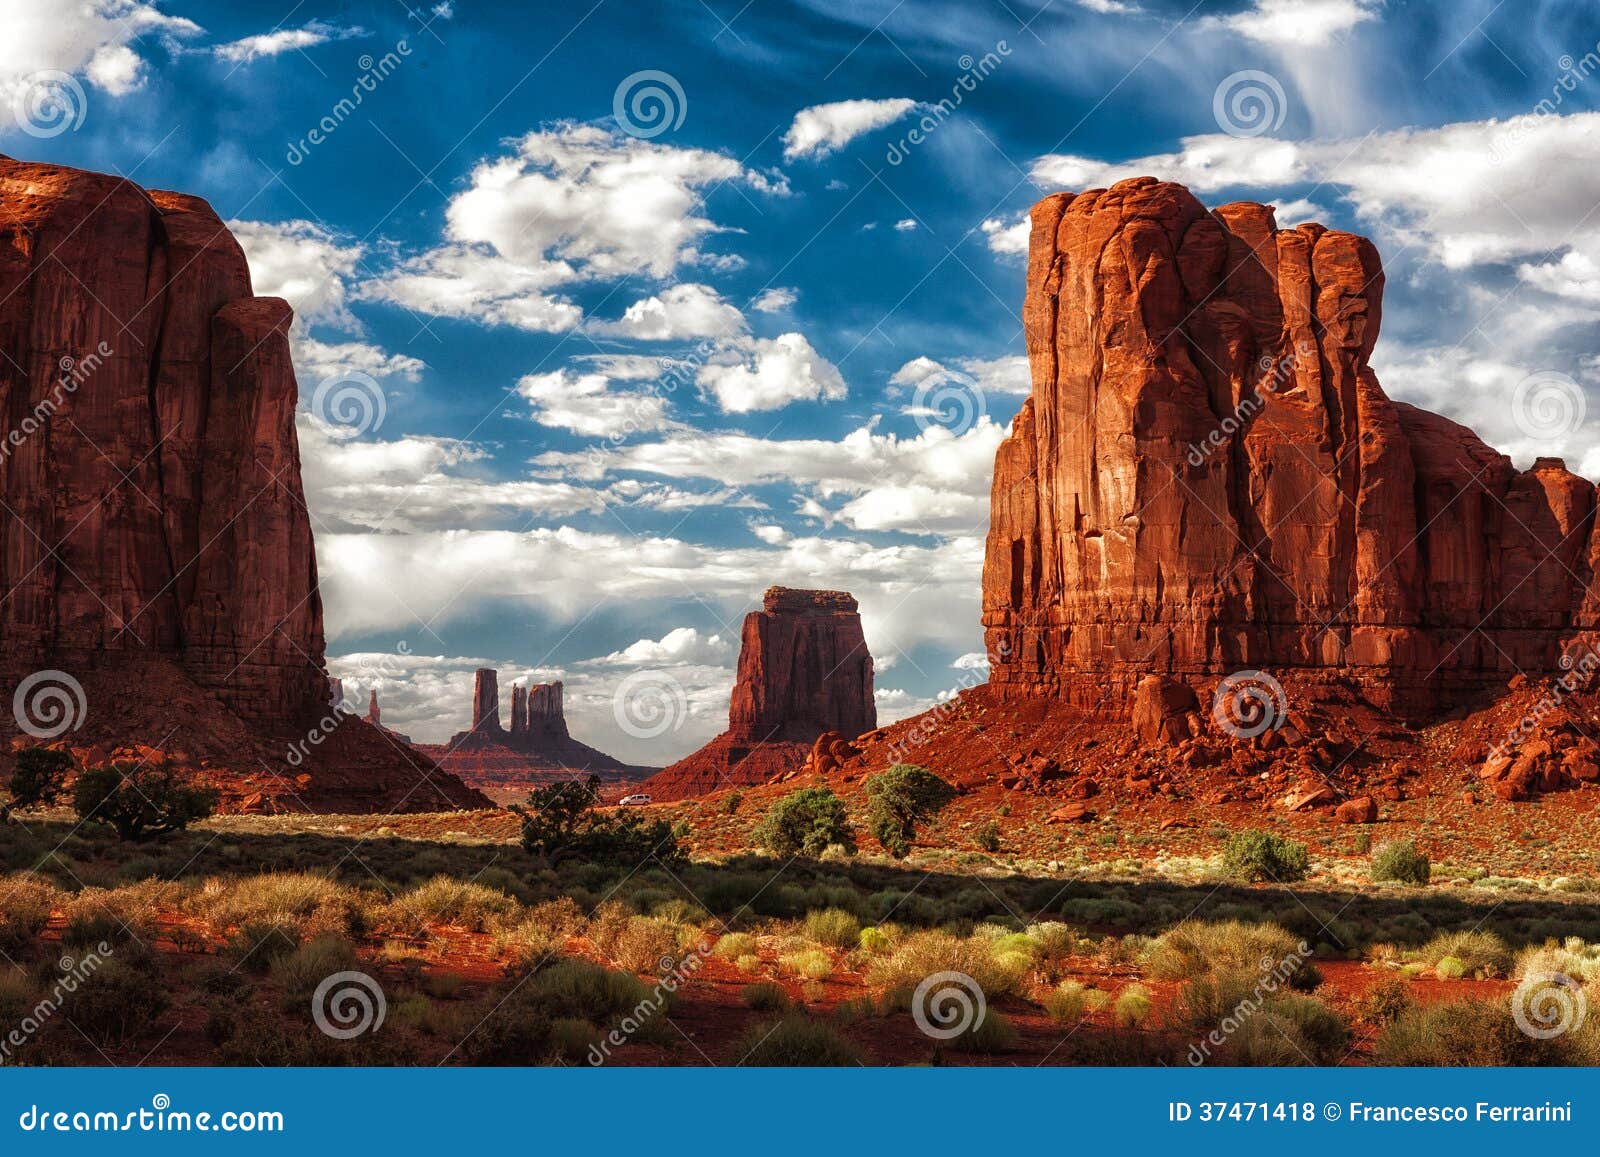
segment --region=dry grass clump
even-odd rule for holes
[[[1440,977],[1455,978],[1469,974],[1490,978],[1505,976],[1513,965],[1513,955],[1505,942],[1493,933],[1480,931],[1445,932],[1433,938],[1418,953],[1419,959],[1434,969]]]
[[[996,954],[992,938],[976,936],[963,939],[942,931],[928,931],[910,934],[887,955],[873,959],[866,974],[867,984],[886,989],[913,989],[927,977],[937,972],[952,971],[966,974],[977,983],[989,999],[1018,991],[1027,972],[1027,965],[1016,952]]]
[[[432,926],[455,925],[476,932],[488,931],[507,922],[520,911],[520,905],[513,897],[496,889],[439,874],[395,897],[386,908],[380,922],[382,926],[399,934],[419,935]]]
[[[54,909],[64,903],[66,895],[48,881],[31,873],[20,873],[0,878],[0,950],[14,954],[29,946],[48,924]]]
[[[1146,965],[1152,977],[1169,980],[1188,979],[1208,975],[1265,975],[1282,971],[1294,988],[1313,988],[1320,979],[1308,960],[1309,944],[1273,923],[1253,924],[1235,920],[1211,922],[1189,920],[1179,924],[1157,939],[1146,954]]]
[[[252,922],[294,925],[305,935],[333,932],[356,936],[367,930],[386,906],[379,895],[344,886],[324,876],[301,872],[271,872],[237,879],[209,878],[186,899],[185,910],[208,921],[219,933]]]

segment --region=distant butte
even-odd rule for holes
[[[866,647],[856,600],[846,592],[772,587],[765,592],[762,610],[749,613],[744,620],[736,679],[730,702],[728,730],[702,748],[645,781],[638,789],[658,800],[679,799],[727,786],[763,783],[801,768],[817,739],[830,732],[849,740],[876,727],[872,658]]]

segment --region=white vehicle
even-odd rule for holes
[[[641,806],[650,804],[653,798],[647,794],[630,794],[622,798],[619,802],[620,806]]]

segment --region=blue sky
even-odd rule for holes
[[[741,617],[771,583],[849,588],[862,602],[884,718],[899,717],[979,678],[978,585],[992,454],[1028,388],[1020,331],[1022,214],[1039,196],[1146,172],[1186,182],[1204,201],[1271,200],[1284,227],[1312,218],[1374,236],[1389,271],[1383,335],[1373,362],[1389,393],[1462,419],[1521,462],[1552,452],[1593,478],[1600,470],[1590,416],[1600,295],[1600,22],[1591,5],[1252,0],[1193,5],[1121,0],[845,0],[534,5],[90,0],[67,14],[42,0],[5,0],[0,75],[12,109],[0,148],[13,155],[101,169],[208,198],[246,245],[258,289],[296,305],[302,443],[323,579],[331,664],[356,695],[378,686],[390,725],[434,741],[465,725],[472,667],[492,663],[510,680],[566,678],[573,731],[623,758],[663,764],[723,727]]]

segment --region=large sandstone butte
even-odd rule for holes
[[[819,737],[832,732],[848,740],[876,728],[872,658],[866,646],[856,600],[846,592],[789,589],[775,586],[765,592],[762,610],[749,613],[744,620],[735,685],[731,696],[728,730],[697,751],[645,781],[638,789],[662,800],[684,798],[727,786],[758,784],[801,768]]]
[[[189,195],[148,190],[106,175],[0,157],[0,407],[7,438],[0,450],[0,650],[0,672],[10,686],[39,669],[61,670],[85,687],[87,709],[70,741],[108,745],[136,742],[181,749],[225,778],[224,765],[248,770],[250,794],[297,806],[418,810],[486,801],[358,719],[332,715],[311,526],[304,504],[295,421],[297,389],[287,336],[292,312],[282,299],[254,297],[243,250],[207,203]]]
[[[1270,206],[1240,202],[1209,211],[1182,186],[1139,177],[1100,191],[1050,196],[1033,207],[1024,318],[1034,388],[997,454],[982,602],[994,693],[1125,707],[1141,676],[1205,677],[1251,668],[1351,684],[1379,707],[1420,714],[1504,685],[1517,672],[1552,672],[1600,614],[1595,486],[1548,458],[1523,471],[1456,422],[1387,398],[1367,363],[1379,330],[1384,275],[1376,248],[1365,238],[1311,224],[1279,231]]]
[[[467,783],[505,801],[519,799],[529,787],[571,777],[574,772],[594,773],[609,782],[623,782],[638,778],[652,770],[631,767],[571,736],[564,718],[563,682],[512,686],[509,727],[502,726],[497,670],[485,667],[475,673],[471,726],[442,745],[421,745],[421,750]]]

